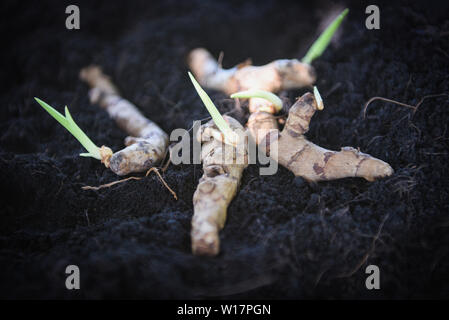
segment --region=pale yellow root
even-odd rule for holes
[[[391,175],[394,171],[389,164],[383,161],[361,152],[351,147],[344,147],[338,152],[325,149],[318,146],[307,140],[304,135],[308,131],[310,120],[317,109],[317,103],[313,94],[306,93],[291,107],[285,127],[281,132],[275,131],[268,135],[260,142],[259,146],[276,159],[277,158],[279,163],[293,172],[296,176],[300,176],[309,181],[317,181],[338,179],[348,177],[362,177],[369,181]],[[277,148],[270,148],[270,146],[275,140],[277,143]]]
[[[193,197],[194,211],[191,234],[192,248],[193,253],[199,255],[207,255],[212,256],[218,254],[220,249],[219,232],[224,226],[227,212],[227,207],[235,195],[239,186],[243,171],[247,165],[247,155],[245,149],[223,144],[221,140],[216,138],[222,135],[212,120],[207,123],[199,130],[197,139],[203,143],[201,156],[203,164],[203,173]],[[223,116],[233,130],[238,129],[243,130],[243,127],[234,119],[227,116]]]
[[[230,69],[223,69],[220,65],[208,51],[202,48],[198,48],[191,51],[188,57],[188,63],[190,68],[199,82],[203,87],[222,91],[228,94],[251,89],[259,89],[275,93],[283,90],[299,88],[312,85],[316,79],[315,70],[311,65],[302,63],[296,59],[284,59],[276,60],[263,66],[252,66],[249,62],[242,63]],[[251,98],[249,101],[249,111],[252,114],[248,122],[248,126],[254,139],[256,142],[270,130],[278,128],[276,120],[273,115],[277,109],[267,100],[260,98]]]
[[[117,89],[107,76],[102,73],[101,69],[97,66],[89,66],[81,70],[79,77],[91,87],[89,94],[91,102],[99,105],[107,111],[111,118],[115,120],[120,128],[127,132],[130,136],[125,139],[126,148],[113,154],[107,159],[106,163],[112,171],[119,175],[124,175],[134,172],[143,172],[158,163],[163,159],[168,143],[168,135],[158,126],[155,123],[143,116],[136,106],[121,97]]]
[[[284,90],[299,88],[312,85],[316,79],[314,68],[310,65],[302,63],[296,59],[283,59],[277,60],[262,66],[253,66],[246,62],[238,65],[230,69],[223,69],[208,51],[202,48],[198,48],[191,51],[188,57],[188,63],[190,68],[201,85],[206,88],[222,91],[228,94],[251,89],[257,89],[269,91],[274,93]],[[266,110],[271,104],[263,99],[253,97],[250,101],[250,111],[255,112],[263,106]]]

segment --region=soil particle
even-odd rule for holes
[[[281,166],[274,176],[260,176],[258,164],[245,169],[240,191],[229,207],[227,224],[220,234],[221,254],[213,259],[191,255],[190,226],[193,210],[192,197],[202,172],[201,165],[171,165],[164,173],[165,182],[180,196],[177,202],[154,175],[95,191],[82,191],[81,186],[105,184],[120,179],[96,160],[79,157],[83,148],[32,100],[36,95],[60,110],[67,104],[74,119],[95,143],[120,150],[125,136],[104,111],[88,102],[88,88],[78,78],[79,69],[93,63],[101,65],[123,94],[168,133],[177,128],[191,128],[193,121],[209,117],[188,78],[185,58],[190,50],[201,45],[217,56],[224,51],[223,67],[231,67],[251,56],[254,66],[282,58],[301,58],[317,35],[318,19],[328,7],[326,1],[306,4],[281,1],[208,2],[136,1],[130,2],[78,1],[81,12],[81,30],[66,30],[64,2],[40,1],[38,5],[14,1],[2,1],[2,12],[9,12],[0,29],[8,46],[3,51],[0,103],[0,288],[1,298],[193,298],[211,296],[222,298],[397,298],[447,297],[449,293],[448,173],[449,153],[449,103],[447,95],[425,100],[416,111],[380,101],[372,102],[364,120],[362,111],[365,101],[377,95],[414,105],[427,95],[449,92],[447,24],[448,3],[408,2],[381,2],[381,30],[368,30],[364,27],[366,3],[358,1],[345,3],[350,9],[340,38],[314,64],[318,79],[317,84],[327,107],[314,115],[307,137],[318,145],[335,150],[347,144],[390,163],[396,172],[391,177],[370,183],[361,179],[346,179],[309,185]],[[81,271],[81,291],[67,291],[64,286],[66,265],[77,264]],[[365,290],[365,267],[373,263],[381,268],[381,290]],[[223,114],[235,107],[222,92],[209,92]],[[282,93],[292,102],[308,90],[306,89]]]

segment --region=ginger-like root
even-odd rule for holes
[[[87,82],[91,89],[89,92],[90,101],[95,104],[99,104],[117,123],[119,127],[130,135],[124,140],[127,147],[105,158],[102,162],[114,172],[119,175],[124,175],[134,172],[144,172],[162,160],[168,145],[168,135],[156,124],[142,115],[142,114],[135,105],[121,97],[118,90],[107,76],[103,74],[101,69],[97,66],[89,66],[81,70],[80,77],[83,81]]]
[[[296,59],[284,59],[276,60],[263,66],[253,66],[246,62],[240,64],[230,69],[223,69],[208,51],[202,48],[198,48],[191,51],[188,57],[188,63],[190,68],[199,82],[203,87],[222,91],[228,94],[251,89],[259,89],[275,93],[284,90],[299,88],[312,85],[316,79],[316,74],[313,66],[301,62]],[[272,114],[276,113],[276,109],[271,102],[261,98],[251,98],[249,101],[249,111],[252,114],[248,122],[251,133],[256,142],[268,129],[277,129],[277,123]],[[259,131],[259,135],[254,133]]]
[[[310,121],[315,112],[318,108],[317,102],[313,94],[306,92],[291,108],[284,128],[279,134],[279,131],[274,131],[264,137],[258,146],[268,154],[276,159],[282,165],[287,168],[295,174],[311,182],[338,179],[348,177],[362,177],[369,181],[373,181],[378,178],[389,176],[394,172],[389,164],[383,161],[361,152],[351,147],[344,147],[338,152],[325,149],[314,144],[307,140],[304,135],[308,131]],[[277,148],[270,148],[270,145],[277,140]]]
[[[275,93],[284,90],[299,88],[312,85],[316,79],[316,74],[314,69],[310,64],[303,63],[296,59],[279,59],[262,66],[252,66],[247,61],[229,69],[223,69],[208,51],[203,48],[198,48],[191,51],[188,57],[188,63],[190,68],[201,85],[206,88],[218,90],[228,94],[251,89],[259,89]],[[250,101],[250,111],[255,112],[260,108],[266,109],[270,107],[270,103],[263,99],[253,97]]]
[[[193,253],[197,255],[218,255],[220,246],[219,231],[224,227],[227,211],[227,207],[235,195],[239,186],[243,171],[248,164],[246,149],[224,144],[218,137],[223,136],[212,120],[201,127],[198,133],[197,140],[203,143],[202,148],[201,157],[203,164],[203,173],[193,197],[194,213],[192,220],[192,229],[191,233],[192,249]],[[232,130],[238,129],[243,130],[243,127],[234,119],[225,115],[224,118],[229,124]]]

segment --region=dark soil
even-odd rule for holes
[[[398,298],[449,297],[449,190],[447,182],[449,174],[449,96],[426,98],[416,111],[379,100],[371,104],[364,120],[362,111],[365,101],[377,95],[414,105],[427,95],[449,93],[449,3],[415,2],[378,3],[381,9],[381,30],[365,29],[365,3],[346,4],[351,9],[339,38],[314,65],[319,78],[317,84],[325,100],[325,110],[315,114],[308,137],[317,144],[334,149],[351,145],[390,163],[395,170],[394,176],[371,183],[353,178],[309,185],[283,168],[274,176],[260,176],[257,164],[245,170],[240,191],[228,209],[228,220],[221,234],[221,254],[214,258],[192,256],[189,237],[193,194],[202,171],[200,165],[170,166],[163,176],[180,198],[177,202],[154,175],[139,181],[131,181],[97,191],[83,191],[81,186],[95,186],[119,179],[94,159],[77,157],[83,147],[32,100],[36,95],[60,110],[67,103],[75,120],[97,144],[108,144],[114,151],[121,148],[125,136],[103,110],[88,103],[87,86],[78,79],[79,70],[90,63],[100,64],[122,91],[123,96],[137,104],[146,115],[168,132],[176,128],[190,128],[193,120],[207,118],[207,113],[188,78],[185,60],[188,51],[200,45],[209,49],[215,56],[224,51],[224,67],[230,67],[250,57],[257,66],[279,58],[301,58],[318,33],[321,20],[334,6],[328,2],[309,4],[264,1],[222,2],[77,1],[81,11],[81,30],[65,30],[65,6],[71,3],[60,1],[19,2],[2,1],[2,63],[0,129],[0,298]],[[65,287],[65,267],[72,263],[81,269],[81,290],[68,291]],[[365,267],[376,263],[381,270],[381,291],[365,289]],[[223,113],[235,107],[223,93],[209,92]],[[283,93],[292,102],[307,89]]]

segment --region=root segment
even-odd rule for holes
[[[246,90],[257,89],[263,90],[275,93],[284,90],[300,88],[313,85],[316,79],[316,74],[314,68],[309,64],[300,62],[296,59],[283,59],[277,60],[262,66],[254,66],[246,62],[238,65],[230,69],[223,69],[221,66],[205,48],[198,48],[191,51],[188,58],[189,66],[196,78],[203,87],[222,91],[228,94]],[[270,102],[261,98],[251,98],[249,101],[249,110],[252,115],[248,121],[248,126],[253,138],[257,143],[271,129],[278,129],[276,118],[272,115],[277,112],[277,108]]]
[[[246,149],[232,146],[226,145],[219,139],[221,133],[212,120],[202,126],[198,133],[197,139],[203,143],[202,148],[203,176],[200,178],[198,186],[193,196],[194,212],[192,220],[192,227],[191,236],[193,253],[199,255],[206,255],[213,256],[218,254],[220,246],[219,236],[219,232],[224,226],[227,212],[227,208],[235,195],[239,186],[243,171],[247,165]],[[228,116],[224,116],[232,130],[238,129],[243,130],[242,126],[234,119]]]
[[[197,48],[191,52],[188,58],[189,65],[199,83],[203,86],[208,88],[222,91],[228,94],[251,89],[258,89],[275,92],[312,85],[316,78],[315,72],[312,66],[308,64],[302,63],[296,59],[284,59],[276,60],[263,66],[253,66],[247,63],[241,64],[230,69],[223,69],[207,50],[201,48]]]
[[[412,109],[414,114],[418,109],[419,107],[426,99],[431,98],[433,98],[445,96],[449,96],[449,94],[445,93],[441,93],[443,94],[437,94],[427,95],[420,99],[420,101],[414,106],[404,103],[390,99],[382,97],[373,97],[368,100],[365,105],[363,111],[364,118],[366,118],[366,112],[369,105],[374,101],[379,100],[392,103],[395,104],[408,108]]]
[[[131,180],[140,180],[144,177],[136,177],[132,176],[127,178],[115,181],[95,187],[96,186],[83,186],[82,189],[85,190],[93,190],[97,191],[104,188],[108,188],[121,183]],[[177,194],[170,188],[163,178],[159,172],[157,168],[153,167],[149,169],[145,175],[146,178],[151,172],[155,172],[162,184],[166,187],[176,200],[178,200]]]
[[[155,123],[143,116],[136,106],[121,97],[117,89],[108,77],[102,73],[101,69],[97,66],[90,66],[81,70],[80,74],[80,78],[89,84],[91,88],[89,95],[92,103],[100,105],[117,123],[119,127],[130,135],[125,141],[126,148],[113,154],[104,163],[114,172],[119,175],[124,175],[134,172],[144,172],[161,161],[165,154],[166,149],[168,145],[168,135],[158,126]]]
[[[338,179],[348,177],[362,177],[369,181],[373,181],[378,178],[389,176],[394,172],[388,163],[361,152],[351,147],[344,147],[338,152],[325,149],[314,144],[306,139],[304,135],[308,130],[310,121],[313,115],[318,108],[315,98],[312,93],[306,93],[292,106],[284,129],[280,132],[275,132],[265,137],[259,146],[263,149],[270,145],[267,142],[277,138],[278,146],[277,150],[270,150],[270,156],[277,157],[279,163],[287,168],[295,174],[311,182]]]

